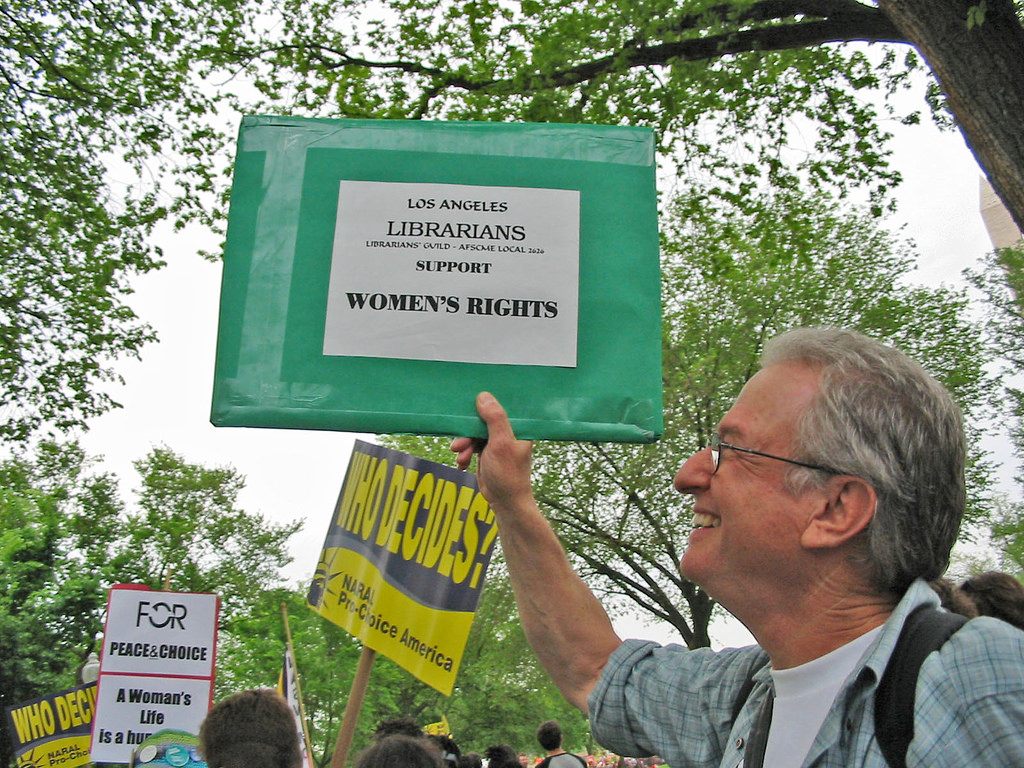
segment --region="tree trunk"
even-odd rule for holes
[[[878,0],[880,9],[926,60],[948,100],[949,105],[970,149],[1019,228],[1024,231],[1024,62],[1024,32],[1011,0]],[[985,15],[968,30],[968,15],[971,7],[978,7]]]

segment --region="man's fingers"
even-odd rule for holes
[[[450,445],[450,450],[456,454],[456,464],[458,468],[464,470],[468,468],[474,454],[478,454],[482,452],[488,441],[482,438],[474,438],[462,437],[453,439]]]
[[[505,411],[493,395],[487,392],[482,392],[477,396],[476,405],[478,412],[488,429],[488,438],[477,438],[461,437],[453,439],[450,445],[450,450],[456,454],[456,465],[463,470],[469,468],[473,455],[482,453],[489,440],[497,438],[502,438],[514,441],[515,437]]]
[[[461,470],[466,470],[469,468],[474,452],[471,448],[458,452],[456,459],[456,466]]]
[[[482,392],[477,396],[476,405],[478,413],[487,426],[489,440],[516,440],[505,410],[493,395],[488,392]]]
[[[472,446],[474,438],[464,437],[453,438],[449,449],[453,452],[458,453]]]

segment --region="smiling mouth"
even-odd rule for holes
[[[695,512],[692,519],[693,524],[695,528],[715,528],[719,527],[721,523],[720,518],[705,513]]]

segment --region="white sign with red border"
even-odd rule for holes
[[[91,757],[94,762],[129,763],[134,748],[145,738],[160,730],[171,728],[196,733],[212,702],[219,606],[219,598],[213,594],[154,591],[142,585],[114,585],[110,591],[99,678],[95,720],[92,735]]]

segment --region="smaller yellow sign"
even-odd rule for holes
[[[96,683],[86,685],[66,690],[7,708],[10,737],[15,748],[16,765],[34,768],[76,768],[90,763],[90,731],[96,704]]]
[[[423,727],[424,732],[429,735],[443,735],[441,736],[451,735],[451,729],[445,715],[442,715],[441,721],[428,724]]]
[[[495,514],[478,490],[474,475],[379,446],[357,440],[307,601],[321,615],[359,638],[364,644],[394,661],[419,679],[447,696],[452,691],[497,533]]]
[[[80,735],[53,739],[18,754],[16,765],[20,768],[73,768],[90,764],[90,735]]]

